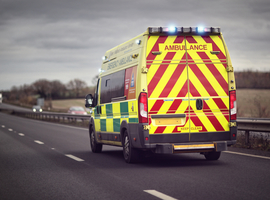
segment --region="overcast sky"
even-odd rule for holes
[[[18,86],[32,83],[39,79],[58,80],[65,84],[74,78],[78,78],[86,82],[89,86],[92,85],[92,78],[97,74],[102,62],[102,57],[107,50],[144,32],[150,26],[199,26],[199,25],[220,27],[228,47],[235,71],[251,70],[270,71],[270,0],[184,0],[137,0],[133,1],[121,0],[0,0],[0,90],[9,90],[13,86]]]

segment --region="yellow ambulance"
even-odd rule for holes
[[[233,68],[227,47],[220,29],[215,27],[149,27],[146,32],[110,50],[105,53],[95,93],[86,95],[85,107],[94,109],[89,124],[90,145],[93,153],[102,152],[102,145],[113,145],[123,147],[124,160],[128,163],[136,162],[143,156],[143,152],[149,151],[161,154],[167,154],[197,152],[203,154],[207,160],[219,160],[220,153],[236,142],[237,129],[236,118],[236,88]]]

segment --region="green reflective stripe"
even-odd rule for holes
[[[100,119],[100,114],[97,114],[97,107],[95,107],[94,112],[94,118],[96,119]]]
[[[120,132],[120,119],[113,119],[113,131],[116,132]]]
[[[113,132],[118,132],[118,133],[120,132],[121,120],[120,118],[116,118],[118,119],[113,119]],[[105,132],[107,132],[107,119],[100,119],[100,131]],[[138,118],[132,118],[128,119],[129,121],[129,123],[138,123]]]
[[[114,102],[112,103],[100,105],[102,108],[102,112],[101,114],[97,114],[97,108],[93,111],[95,120],[98,120],[98,122],[100,126],[99,131],[104,132],[109,132],[120,133],[120,129],[121,123],[124,119],[125,120],[129,123],[138,123],[138,120],[137,115],[133,115],[138,111],[134,111],[133,103],[127,102]]]
[[[124,116],[128,118],[129,114],[128,109],[128,102],[121,102],[120,104],[120,108],[121,116]]]
[[[106,104],[106,113],[107,117],[113,117],[113,110],[112,112],[113,108],[112,110],[112,104]]]
[[[138,123],[138,118],[129,118],[129,123]]]
[[[106,133],[106,119],[100,119],[100,121],[101,131],[105,131]]]

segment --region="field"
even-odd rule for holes
[[[270,118],[270,90],[266,90],[246,89],[238,89],[237,92],[237,103],[238,117],[245,117],[264,118]],[[52,106],[54,110],[66,111],[72,106],[80,106],[84,107],[84,98],[80,99],[58,100],[53,100],[52,102]]]
[[[237,92],[237,112],[238,117],[259,118],[270,118],[270,90],[243,89],[238,89]]]
[[[67,112],[70,107],[73,106],[80,106],[84,108],[85,106],[85,99],[83,98],[81,99],[75,99],[59,100],[53,100],[52,102],[52,106],[53,110],[57,111],[66,112]]]

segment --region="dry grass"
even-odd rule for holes
[[[80,106],[84,108],[85,104],[85,100],[83,99],[69,99],[65,100],[53,100],[52,103],[52,109],[55,110],[67,111],[71,106]]]
[[[270,90],[266,90],[246,89],[238,89],[237,92],[237,106],[238,114],[237,112],[238,117],[257,118],[270,118]]]
[[[250,134],[249,141],[249,142],[247,145],[246,142],[245,135],[243,131],[238,131],[237,139],[237,143],[234,145],[232,146],[237,147],[250,149],[254,149],[264,151],[270,151],[270,145],[269,134],[264,133],[258,134],[259,133],[254,134]]]

